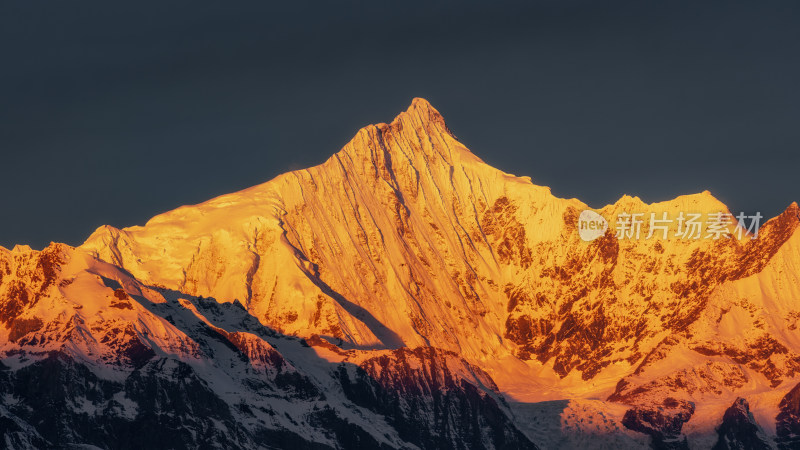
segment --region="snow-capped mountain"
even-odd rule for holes
[[[122,229],[102,226],[77,248],[55,243],[40,252],[21,246],[0,250],[0,385],[3,440],[11,447],[83,444],[101,447],[354,448],[741,448],[791,447],[800,442],[800,330],[800,210],[796,203],[749,235],[728,222],[723,239],[687,239],[644,224],[640,239],[617,237],[621,214],[667,217],[729,213],[708,191],[650,205],[629,196],[597,210],[576,199],[557,199],[549,189],[490,167],[458,142],[429,102],[417,99],[389,124],[369,125],[322,165],[281,175],[263,184],[154,217],[144,225]],[[608,219],[609,228],[589,243],[579,237],[578,218],[587,209]]]

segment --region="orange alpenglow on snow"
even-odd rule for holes
[[[700,214],[729,213],[708,191],[650,205],[630,196],[596,210],[578,200],[555,198],[548,188],[488,166],[454,137],[435,108],[419,97],[393,121],[365,127],[322,165],[283,174],[261,185],[158,215],[144,225],[126,228],[100,227],[78,248],[55,243],[40,252],[21,246],[0,250],[0,310],[3,364],[17,372],[58,355],[90,368],[94,378],[124,385],[109,411],[134,424],[144,405],[127,386],[145,370],[190,373],[231,411],[218,423],[242,422],[238,445],[251,446],[268,430],[332,446],[343,445],[318,419],[323,403],[379,445],[439,448],[421,434],[415,438],[391,423],[413,424],[454,444],[471,439],[462,432],[439,430],[424,406],[445,393],[452,402],[486,402],[504,419],[495,427],[447,414],[490,448],[578,447],[588,445],[627,447],[674,442],[713,442],[724,439],[724,417],[752,417],[759,443],[792,439],[791,399],[800,378],[800,241],[797,203],[761,227],[756,238],[682,239],[671,234],[663,239],[627,239],[615,236],[619,213]],[[578,217],[587,209],[608,220],[608,229],[588,241],[578,236]],[[17,411],[19,442],[50,441]],[[366,393],[380,391],[410,410],[396,417]],[[229,447],[222,432],[210,440]]]

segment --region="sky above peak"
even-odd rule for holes
[[[211,1],[109,3],[105,2],[5,2],[0,5],[0,140],[3,174],[0,178],[0,246],[27,243],[38,249],[53,240],[78,245],[102,223],[121,227],[144,223],[155,214],[258,184],[284,172],[322,163],[366,124],[390,121],[417,97],[425,98],[443,115],[450,130],[479,157],[495,167],[551,187],[556,196],[579,198],[596,208],[615,201],[625,193],[653,202],[708,189],[734,211],[760,212],[773,217],[800,196],[796,173],[800,164],[800,3],[793,1],[550,1],[522,2],[333,2],[238,2],[235,7]]]

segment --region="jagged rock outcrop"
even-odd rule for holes
[[[772,448],[766,435],[758,424],[750,411],[748,402],[742,398],[738,398],[734,402],[725,412],[723,416],[722,421],[717,430],[719,438],[712,450],[735,450],[737,449],[768,450]]]
[[[670,398],[666,398],[661,404],[637,407],[629,410],[625,413],[622,422],[624,426],[632,430],[651,435],[653,448],[657,450],[665,449],[689,449],[686,437],[681,434],[682,427],[691,417],[695,411],[695,406],[691,403]]]
[[[779,406],[779,412],[775,419],[777,440],[780,448],[785,449],[793,449],[800,448],[800,384],[798,384],[781,399]]]
[[[511,422],[504,410],[508,408],[501,396],[496,395],[497,388],[489,375],[464,361],[456,354],[428,347],[400,349],[367,359],[354,367],[343,363],[338,372],[347,397],[355,403],[385,416],[400,437],[422,448],[435,449],[453,446],[457,448],[537,448]],[[407,411],[415,411],[410,417]]]

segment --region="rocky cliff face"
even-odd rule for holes
[[[800,243],[797,204],[761,227],[757,238],[683,239],[673,234],[645,238],[651,230],[645,222],[638,240],[615,236],[618,214],[715,214],[728,209],[707,192],[650,205],[629,196],[596,211],[611,222],[607,233],[588,243],[578,238],[577,219],[589,207],[578,200],[554,198],[549,189],[490,167],[458,142],[432,105],[417,99],[391,123],[367,126],[340,151],[319,166],[284,174],[262,185],[156,216],[143,226],[120,229],[101,227],[77,250],[56,243],[41,252],[20,248],[0,254],[0,317],[10,396],[20,369],[58,362],[66,375],[82,369],[116,386],[91,398],[135,397],[153,383],[170,382],[171,375],[127,387],[134,373],[153,374],[153,364],[169,364],[196,377],[226,407],[215,408],[214,423],[231,442],[246,448],[276,438],[279,446],[302,441],[304,445],[442,448],[498,448],[566,445],[565,433],[579,433],[601,443],[639,432],[654,445],[713,445],[727,407],[738,397],[750,399],[752,413],[772,440],[780,400],[800,378],[800,336],[796,332],[800,294]],[[18,407],[6,433],[22,442],[106,442],[87,435],[44,435]],[[556,400],[606,402],[588,409],[567,403],[561,410],[514,406]],[[546,410],[562,420],[537,419],[554,425],[547,438],[528,422]],[[187,430],[206,428],[193,409],[165,413],[186,416]],[[128,415],[131,424],[146,419]]]
[[[721,423],[717,430],[719,438],[712,450],[744,449],[760,449],[767,450],[772,448],[765,434],[755,419],[750,411],[748,402],[744,399],[738,398],[734,402],[725,412]]]
[[[779,412],[776,418],[776,431],[779,448],[785,449],[800,448],[800,383],[791,389],[780,401],[779,408]]]

